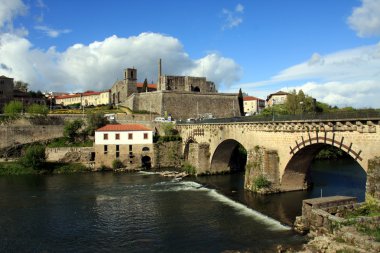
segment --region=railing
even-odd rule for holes
[[[380,111],[372,110],[356,110],[358,111],[348,112],[326,113],[315,113],[292,115],[279,115],[263,116],[259,115],[255,116],[251,116],[226,118],[208,119],[204,119],[196,120],[191,122],[183,121],[177,121],[177,124],[197,124],[220,123],[247,122],[276,122],[299,121],[325,121],[332,120],[330,121],[349,120],[380,120]]]

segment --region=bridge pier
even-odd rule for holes
[[[377,199],[378,200],[380,200],[380,157],[376,157],[374,158],[369,160],[368,163],[367,177],[366,188],[366,193],[371,196]]]
[[[247,162],[245,172],[245,177],[244,188],[253,191],[257,191],[261,189],[260,183],[258,183],[259,178],[264,179],[271,183],[270,191],[278,189],[280,183],[279,178],[279,158],[278,154],[276,150],[269,150],[262,146],[255,146],[254,148],[247,151]]]
[[[189,146],[187,158],[187,162],[196,168],[196,174],[203,174],[208,172],[210,167],[210,161],[209,163],[210,158],[210,154],[209,147],[210,147],[209,143],[188,143]]]

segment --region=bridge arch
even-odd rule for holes
[[[343,147],[342,145],[333,145],[335,141],[329,142],[319,142],[306,145],[307,144],[301,145],[297,144],[297,147],[291,148],[291,153],[293,155],[285,167],[284,173],[281,180],[281,190],[287,191],[307,189],[311,182],[310,174],[310,170],[312,162],[315,157],[321,150],[331,146],[341,150],[345,153],[349,155],[359,164],[361,168],[365,171],[365,170],[358,161],[359,159],[358,153],[354,151],[351,152],[347,146]]]
[[[188,161],[189,157],[190,145],[192,143],[196,143],[196,141],[191,137],[190,137],[185,141],[184,150],[183,156],[185,161]]]
[[[217,173],[231,171],[236,171],[241,169],[245,167],[247,156],[245,147],[241,143],[236,140],[232,139],[228,139],[221,142],[217,147],[214,152],[212,156],[210,168],[211,173]],[[243,155],[245,151],[245,157],[241,157]],[[239,150],[240,147],[240,152]],[[239,157],[240,154],[240,158]]]

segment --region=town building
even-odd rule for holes
[[[93,91],[87,91],[83,93],[68,94],[55,97],[55,103],[58,105],[68,106],[69,105],[78,104],[82,106],[89,106],[106,105],[110,104],[111,100],[110,95],[110,90],[106,90],[106,91],[97,92]]]
[[[121,161],[123,165],[129,168],[145,167],[150,168],[152,162],[153,152],[153,131],[144,125],[138,124],[110,124],[95,130],[95,141],[94,145],[95,151],[95,167],[100,168],[101,166],[112,167],[113,161],[117,159]]]
[[[250,96],[244,96],[243,99],[244,115],[248,116],[258,114],[265,108],[265,100],[256,97]]]
[[[289,93],[281,91],[277,91],[279,92],[273,93],[267,96],[266,102],[266,106],[269,107],[273,106],[274,105],[284,104],[287,99],[287,97],[289,94]]]

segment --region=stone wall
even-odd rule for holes
[[[87,163],[92,162],[94,158],[94,148],[92,147],[61,147],[59,148],[47,148],[45,149],[46,159],[48,162],[57,162],[72,163],[70,162],[76,163],[74,162]]]
[[[103,166],[110,168],[112,168],[113,161],[117,159],[121,161],[125,167],[130,168],[137,168],[142,167],[143,163],[142,161],[144,157],[149,158],[150,163],[154,165],[154,159],[152,162],[153,154],[153,144],[135,144],[133,145],[107,145],[107,150],[105,153],[104,146],[106,145],[94,145],[95,153],[95,168],[97,169]],[[116,146],[119,146],[119,150],[118,152]]]
[[[0,131],[0,149],[20,144],[33,143],[31,142],[45,141],[51,139],[57,138],[63,136],[63,125],[31,125],[27,126],[1,126]]]
[[[163,168],[180,168],[182,165],[183,160],[182,149],[182,143],[179,141],[170,141],[172,142],[155,143],[154,146],[154,164],[152,164],[152,167],[156,169]]]
[[[156,92],[140,93],[132,95],[123,105],[134,111],[145,110],[154,112],[160,115],[164,115],[166,113],[172,115],[174,119],[179,119],[196,118],[207,113],[211,113],[215,117],[221,118],[226,117],[240,116],[240,112],[237,94],[207,93],[183,92],[159,91]]]
[[[369,160],[368,165],[367,176],[366,189],[366,193],[374,197],[379,200],[380,200],[380,157],[376,157],[374,158]]]

